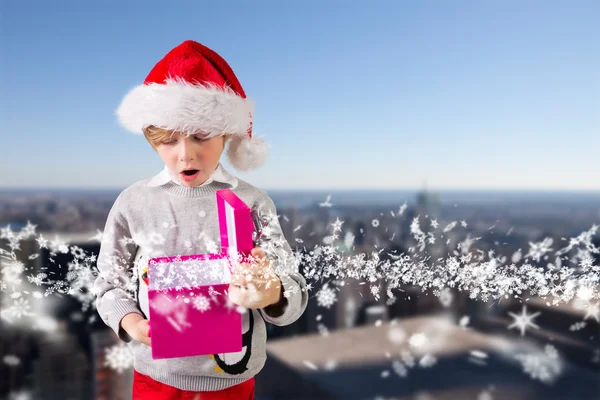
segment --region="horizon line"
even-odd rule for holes
[[[350,191],[367,191],[390,192],[398,191],[423,192],[435,193],[438,192],[464,192],[468,191],[477,192],[529,192],[546,193],[550,192],[561,193],[595,193],[600,194],[600,188],[484,188],[470,188],[466,187],[446,188],[422,187],[407,187],[389,188],[367,187],[355,187],[327,188],[319,187],[317,188],[259,188],[266,191],[287,191],[291,192],[296,191],[315,191],[324,192],[329,191],[333,192]],[[0,186],[0,192],[11,191],[120,191],[124,190],[129,186],[121,187],[92,187],[78,186],[36,187]]]

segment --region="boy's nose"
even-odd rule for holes
[[[186,162],[193,159],[193,155],[189,144],[184,140],[182,140],[181,143],[179,150],[179,155],[180,161],[182,161]]]

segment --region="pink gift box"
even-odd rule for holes
[[[149,303],[151,330],[152,358],[159,359],[205,355],[234,352],[242,351],[242,317],[236,305],[230,302],[227,292],[231,278],[231,266],[230,259],[242,255],[249,255],[253,247],[252,238],[253,226],[249,207],[230,190],[219,190],[216,194],[221,240],[221,254],[200,254],[151,258],[148,265]]]

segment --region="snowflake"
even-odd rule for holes
[[[423,333],[416,333],[418,334],[413,334],[409,339],[409,345],[414,348],[422,348],[427,342],[427,336]]]
[[[334,289],[328,287],[326,283],[319,291],[316,296],[318,305],[322,307],[329,308],[337,301],[337,296]]]
[[[21,362],[20,358],[16,356],[11,354],[7,354],[7,355],[3,357],[3,362],[7,365],[11,367],[17,366],[20,365]]]
[[[397,360],[395,360],[392,364],[392,369],[399,377],[403,378],[407,376],[408,375],[408,371],[407,369],[401,361]]]
[[[457,222],[455,221],[449,224],[443,229],[443,233],[446,233],[453,229],[457,224]]]
[[[83,249],[77,246],[73,246],[71,249],[71,253],[74,257],[74,258],[78,260],[86,258],[85,257],[85,253]]]
[[[322,207],[331,207],[334,205],[330,202],[331,200],[331,195],[327,195],[325,202],[319,203],[319,206]]]
[[[117,344],[105,350],[106,354],[106,358],[105,365],[118,372],[121,373],[125,370],[133,366],[133,356],[131,352],[127,346],[123,344]]]
[[[318,325],[317,323],[317,329],[322,336],[326,337],[329,335],[329,331],[327,327],[323,323],[319,323]]]
[[[440,302],[444,307],[448,308],[451,304],[453,300],[453,296],[449,289],[445,289],[440,292],[439,298]]]
[[[37,286],[42,286],[40,285],[44,284],[44,279],[48,277],[47,276],[45,273],[38,273],[35,277],[32,273],[28,278],[29,282],[36,285]]]
[[[398,211],[398,214],[399,216],[402,215],[407,208],[408,207],[406,202],[404,202],[400,207]]]
[[[544,349],[547,356],[551,359],[557,360],[559,356],[557,349],[552,345],[551,344],[547,344]]]
[[[33,315],[30,311],[30,306],[28,300],[23,298],[18,298],[13,304],[11,308],[12,314],[15,318],[20,318],[24,316],[28,316]]]
[[[201,312],[204,312],[209,310],[211,306],[208,298],[202,295],[198,295],[198,296],[194,298],[193,303],[194,308]]]
[[[535,243],[529,242],[530,250],[527,257],[530,257],[536,261],[539,261],[544,255],[552,250],[551,246],[553,243],[553,239],[549,238],[545,238],[542,242]]]
[[[74,270],[67,272],[66,279],[68,281],[73,281],[77,279],[78,277],[78,271]]]
[[[407,367],[409,368],[413,368],[415,365],[415,359],[413,355],[407,350],[403,350],[401,353],[401,356],[402,360]]]
[[[431,367],[437,363],[437,359],[434,356],[430,354],[426,354],[420,359],[419,364],[422,368],[427,368]]]
[[[151,232],[148,237],[148,241],[149,240],[151,244],[158,245],[160,245],[164,243],[165,241],[165,239],[163,235],[157,232]]]
[[[305,361],[304,359],[303,364],[310,369],[315,370],[315,371],[319,369],[318,368],[313,362],[306,360]]]
[[[380,296],[380,287],[378,286],[371,286],[370,289],[371,293],[376,301],[378,301]]]
[[[372,222],[372,226],[374,227],[378,227],[380,223],[378,219],[373,219]]]
[[[216,253],[218,252],[218,248],[216,242],[213,242],[215,241],[209,239],[205,239],[205,245],[208,252],[209,253]]]
[[[570,331],[578,331],[584,328],[585,328],[586,324],[585,320],[580,322],[572,324],[569,328]]]
[[[514,318],[514,323],[508,326],[508,329],[517,328],[521,331],[521,336],[524,336],[527,328],[530,326],[539,330],[539,326],[533,323],[533,319],[540,315],[540,311],[532,314],[527,314],[526,306],[523,306],[522,313],[519,315],[509,312],[509,314]]]
[[[439,224],[437,220],[436,219],[432,219],[430,222],[433,229],[437,229],[439,226]]]
[[[524,372],[529,375],[532,379],[547,383],[551,383],[562,373],[562,365],[559,359],[558,353],[553,345],[546,345],[545,352],[529,354],[518,354],[514,357],[521,362]]]
[[[598,322],[600,322],[600,303],[591,304],[590,302],[587,307],[586,314],[584,318],[584,320],[590,319],[593,318]]]
[[[324,368],[325,370],[330,371],[334,371],[337,367],[337,362],[334,360],[329,360],[325,363]]]
[[[340,231],[341,231],[342,223],[343,225],[344,221],[341,221],[338,216],[335,222],[331,224],[333,228],[333,233]]]
[[[406,333],[399,327],[393,327],[392,325],[388,331],[388,340],[394,344],[398,344],[403,342],[406,336]]]
[[[484,391],[480,393],[479,392],[477,399],[478,400],[493,400],[493,398],[490,392],[488,391]]]

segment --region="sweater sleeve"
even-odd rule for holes
[[[103,234],[97,262],[98,275],[94,283],[94,292],[96,296],[96,308],[104,323],[114,330],[121,340],[128,342],[133,339],[120,327],[121,319],[129,313],[138,313],[143,315],[132,293],[135,289],[135,281],[131,274],[134,269],[134,260],[137,248],[134,242],[127,222],[120,207],[121,194],[115,202],[109,213]]]
[[[276,208],[271,198],[265,194],[253,209],[253,218],[257,227],[257,246],[263,249],[275,272],[282,282],[283,303],[276,305],[270,306],[260,310],[265,321],[280,326],[289,325],[299,319],[307,307],[308,297],[306,281],[299,271],[299,264],[284,236],[278,220]]]

